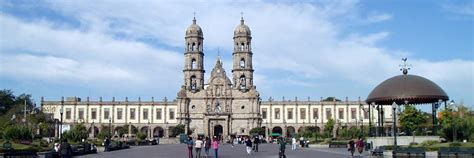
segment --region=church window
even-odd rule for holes
[[[171,108],[169,110],[169,115],[170,119],[175,119],[175,111],[174,113],[175,110]]]
[[[306,119],[306,109],[302,108],[300,110],[300,119]]]
[[[83,120],[84,118],[84,108],[79,108],[78,111],[78,115],[80,120]]]
[[[92,108],[91,111],[91,119],[95,119],[93,120],[97,119],[97,109],[96,108]]]
[[[369,119],[369,112],[368,114],[369,110],[368,108],[364,108],[364,119]]]
[[[351,119],[356,119],[357,118],[356,115],[356,108],[351,108]]]
[[[143,118],[144,120],[148,120],[148,116],[149,112],[148,114],[148,109],[143,109]]]
[[[343,108],[339,108],[338,112],[339,110],[339,119],[344,119],[344,109]]]
[[[193,104],[191,108],[194,109],[197,107],[194,105]]]
[[[244,75],[243,74],[240,78],[240,87],[241,89],[245,89],[246,87],[246,79]]]
[[[246,106],[241,106],[241,109],[244,109],[245,107]]]
[[[71,108],[66,108],[66,119],[71,119]]]
[[[243,57],[240,61],[240,68],[243,68],[241,69],[245,68],[245,60]]]
[[[191,85],[190,86],[191,90],[196,90],[197,88],[196,81],[196,77],[194,76],[192,76],[190,80]]]
[[[243,51],[244,49],[244,43],[241,43],[240,50]]]
[[[318,119],[319,117],[319,113],[318,108],[313,108],[313,119]]]
[[[162,118],[162,109],[161,108],[157,108],[156,111],[156,118],[157,120],[161,120]]]
[[[123,109],[122,108],[118,108],[117,111],[117,120],[122,120],[123,113]]]
[[[280,109],[279,108],[275,108],[275,119],[280,119]]]
[[[326,119],[328,120],[332,118],[331,108],[326,108]]]
[[[104,108],[104,119],[110,119],[110,108]]]
[[[198,41],[197,50],[197,51],[201,51],[201,45]]]
[[[196,69],[197,67],[197,63],[195,59],[192,59],[191,62],[191,69]]]
[[[267,108],[262,108],[262,119],[266,119],[267,117]]]
[[[241,133],[245,133],[245,129],[243,128],[241,128]]]
[[[289,108],[288,110],[287,108],[287,119],[293,119],[293,108]]]
[[[190,43],[187,43],[187,49],[185,50],[190,51],[191,50],[191,46]]]
[[[130,118],[131,120],[135,120],[135,110],[137,109],[133,108],[130,108]]]
[[[193,42],[192,46],[192,50],[193,52],[196,51],[196,43]]]

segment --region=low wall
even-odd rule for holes
[[[159,140],[159,144],[179,144],[179,138],[160,138]]]
[[[397,136],[397,145],[408,145],[412,142],[422,143],[423,141],[430,140],[441,141],[440,137],[438,136]],[[393,145],[394,143],[394,137],[375,137],[377,138],[372,137],[368,137],[367,139],[367,143],[371,143],[373,144],[373,148],[380,146],[389,145]]]

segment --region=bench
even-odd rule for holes
[[[474,148],[470,148],[452,147],[441,147],[439,151],[438,152],[438,156],[439,158],[444,157],[448,157],[452,156],[457,157],[474,157]]]
[[[396,151],[394,149],[393,153],[393,157],[407,157],[405,156],[412,157],[421,157],[425,158],[426,157],[426,153],[424,148],[418,147],[398,147]]]
[[[3,156],[5,157],[3,158],[15,158],[19,157],[24,158],[37,158],[38,154],[37,156],[37,151],[29,150],[8,150],[10,151],[6,151]]]
[[[374,148],[376,149],[371,150],[371,155],[374,156],[383,156],[384,150],[385,152],[385,147],[384,146],[380,146],[378,147]]]

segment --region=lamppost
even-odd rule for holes
[[[93,139],[95,136],[95,131],[94,120],[91,124],[91,131],[92,133],[91,134]]]
[[[442,102],[441,98],[439,101],[438,99],[438,102],[433,104],[432,112],[433,128],[433,135],[437,135],[437,121],[436,114],[437,110],[442,103]]]
[[[150,121],[148,121],[148,133],[147,136],[149,140],[151,136],[151,132]]]
[[[111,130],[112,132],[111,120],[112,122],[110,115],[109,118],[109,137],[112,137],[112,133]]]
[[[60,113],[61,120],[60,121],[60,127],[59,134],[59,138],[60,140],[62,136],[62,132],[63,118],[63,106],[61,106]]]
[[[394,101],[392,105],[393,111],[393,115],[392,113],[393,119],[393,125],[394,135],[393,133],[394,137],[394,141],[393,152],[393,157],[396,157],[397,143],[397,130],[396,126],[397,128],[396,123],[396,110],[398,106]]]
[[[452,119],[453,129],[453,142],[457,141],[456,140],[457,135],[456,132],[456,123],[455,123],[456,121],[454,120],[456,116],[454,114],[453,117],[453,121]],[[450,107],[451,105],[453,109],[453,113],[456,111],[458,111],[458,107],[456,105],[454,100],[451,100],[450,105]]]

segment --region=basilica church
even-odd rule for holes
[[[184,64],[183,73],[183,84],[177,94],[177,98],[172,100],[165,98],[158,100],[153,99],[144,102],[140,97],[137,101],[122,100],[118,101],[113,97],[111,101],[102,100],[102,97],[97,101],[75,97],[62,98],[58,101],[49,101],[42,98],[41,105],[44,112],[50,114],[52,118],[63,121],[65,125],[73,126],[78,123],[84,123],[89,130],[91,137],[96,137],[98,132],[105,126],[111,124],[115,134],[123,126],[133,126],[149,137],[173,137],[171,130],[178,125],[184,125],[189,134],[195,136],[202,135],[211,136],[248,135],[251,129],[257,127],[263,127],[266,131],[266,136],[290,136],[306,126],[316,126],[321,132],[328,120],[336,120],[339,126],[350,128],[368,125],[369,119],[373,122],[379,118],[371,114],[369,106],[359,98],[351,102],[347,97],[343,100],[323,100],[323,98],[314,101],[310,98],[300,99],[296,97],[288,99],[283,98],[278,101],[271,97],[266,100],[262,100],[253,81],[254,75],[251,31],[242,17],[234,30],[233,43],[228,43],[233,45],[232,62],[232,69],[229,75],[223,67],[223,63],[218,56],[209,78],[205,80],[204,59],[204,33],[194,17],[191,25],[186,29],[185,36]],[[391,115],[389,107],[387,107],[387,115]],[[389,122],[391,117],[386,118]]]

